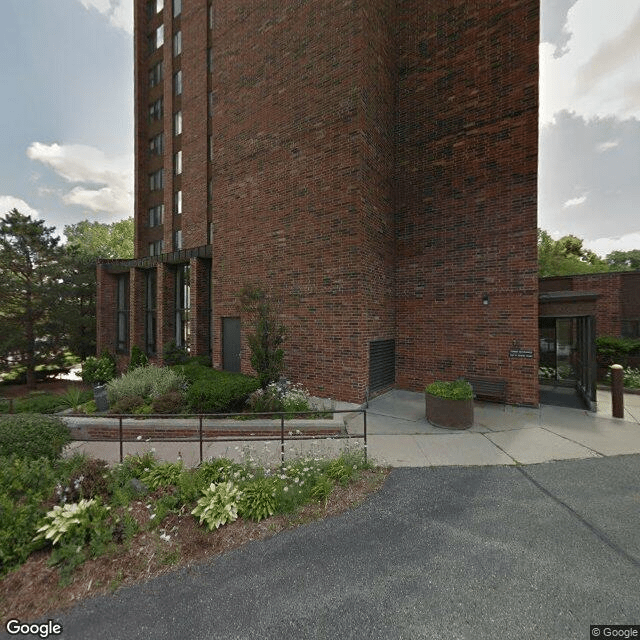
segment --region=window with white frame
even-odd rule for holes
[[[174,154],[173,162],[174,170],[174,175],[178,175],[182,174],[182,150],[180,150]]]
[[[182,10],[182,0],[173,0],[173,16],[174,18],[180,15]]]
[[[174,193],[174,214],[179,215],[183,214],[182,213],[182,192],[183,191],[179,190]]]
[[[181,95],[183,90],[182,75],[182,70],[179,70],[174,74],[173,79],[174,95]]]
[[[183,264],[177,266],[175,281],[175,341],[177,346],[189,351],[190,343],[190,264]]]
[[[174,233],[174,251],[177,250],[181,250],[182,248],[182,230],[176,230]]]
[[[156,0],[156,13],[158,13],[162,11],[164,7],[164,0]]]
[[[174,113],[174,136],[182,135],[182,111],[180,110]]]
[[[214,25],[214,9],[212,4],[208,4],[208,21],[209,29],[213,29]]]
[[[149,105],[149,122],[157,121],[162,119],[163,113],[163,98],[159,98]]]
[[[155,35],[155,48],[158,49],[164,44],[164,25],[160,25],[156,30]]]

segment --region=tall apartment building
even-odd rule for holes
[[[286,337],[286,374],[319,395],[355,401],[390,385],[419,390],[432,380],[471,375],[507,380],[507,402],[538,404],[538,306],[536,236],[539,5],[533,0],[135,0],[135,93],[136,115],[135,260],[99,264],[98,350],[115,350],[125,358],[135,343],[157,358],[170,340],[212,360],[214,367],[251,373],[246,335],[250,329],[238,306],[238,293],[243,284],[259,284],[279,300]]]

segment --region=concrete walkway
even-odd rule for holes
[[[433,426],[424,419],[424,394],[400,390],[393,390],[370,401],[367,411],[368,453],[378,463],[398,467],[408,466],[497,465],[531,464],[556,460],[591,458],[640,452],[640,396],[625,394],[625,419],[611,419],[611,401],[608,392],[598,391],[598,412],[542,405],[539,409],[508,406],[489,403],[475,403],[475,425],[467,431],[451,431]],[[273,442],[204,443],[204,458],[222,456],[240,459],[249,455],[263,464],[271,464],[279,459],[280,444],[275,437]],[[198,443],[169,443],[147,441],[124,444],[124,454],[153,449],[159,459],[174,460],[179,456],[190,466],[198,463]],[[297,441],[286,443],[286,457],[315,452],[323,454],[339,451],[347,441],[322,439],[318,441]],[[111,462],[118,461],[119,447],[117,442],[73,442],[67,452],[83,451]],[[363,429],[362,414],[337,414],[336,419],[346,420],[347,434],[361,434]],[[357,408],[346,403],[334,403],[337,409]],[[358,446],[362,441],[352,440],[350,446]]]
[[[640,452],[640,396],[625,394],[625,419],[611,419],[611,399],[607,392],[598,391],[598,412],[542,405],[537,409],[486,403],[475,403],[475,425],[467,431],[452,431],[433,426],[426,421],[423,394],[399,390],[394,390],[370,401],[367,413],[369,452],[374,459],[393,466],[498,465],[529,464],[556,460],[598,457]],[[356,432],[361,429],[360,418],[349,421],[348,431]]]

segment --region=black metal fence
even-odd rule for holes
[[[133,414],[118,414],[99,417],[109,420],[117,420],[119,451],[119,460],[123,462],[123,443],[128,442],[141,442],[141,435],[126,437],[124,420],[133,419],[137,421],[159,419],[186,420],[197,420],[198,437],[164,437],[154,429],[153,440],[160,442],[199,442],[199,461],[203,462],[203,442],[272,441],[279,436],[281,455],[281,462],[285,460],[285,442],[290,441],[329,439],[333,440],[348,439],[362,439],[364,443],[364,455],[367,460],[367,418],[365,409],[330,410],[318,411],[299,412],[295,414],[296,419],[306,415],[331,414],[363,414],[363,432],[359,434],[336,433],[331,435],[305,434],[298,428],[303,425],[297,424],[295,433],[288,427],[285,434],[285,414],[279,412],[255,413],[196,414],[192,416],[160,414],[147,415]],[[246,435],[230,437],[209,436],[205,432],[204,421],[239,417],[246,419],[279,419],[279,429],[271,425],[263,425],[254,430],[270,431],[269,435],[255,435],[250,432]],[[84,441],[107,442],[117,441],[115,437],[100,437],[87,434],[88,437],[78,438]],[[175,424],[172,432],[184,428],[193,431],[193,426],[185,423],[181,426]],[[215,425],[207,424],[206,428],[219,426],[220,430],[234,431],[227,425]],[[67,414],[67,418],[88,418],[87,414]],[[305,427],[313,427],[314,419],[310,419]],[[328,425],[324,423],[317,427],[326,429]],[[144,431],[144,423],[137,428]]]

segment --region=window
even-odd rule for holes
[[[124,274],[117,277],[116,296],[116,350],[119,352],[128,352],[128,331],[129,309],[129,291],[128,283],[129,279],[128,274]]]
[[[208,21],[209,29],[213,29],[214,23],[214,12],[213,5],[209,3],[208,8]]]
[[[182,114],[181,110],[174,113],[174,136],[181,135],[182,133]]]
[[[209,222],[208,227],[208,242],[209,244],[213,244],[214,230],[214,226],[213,222]]]
[[[173,16],[174,18],[180,15],[182,10],[182,0],[173,0]]]
[[[153,122],[162,119],[163,113],[163,99],[159,98],[154,102],[149,105],[149,122]]]
[[[173,56],[175,57],[179,56],[182,52],[182,38],[181,31],[179,30],[173,35]]]
[[[179,190],[174,193],[174,214],[179,215],[183,214],[182,213],[182,192],[183,191]]]
[[[213,181],[209,179],[208,183],[207,194],[207,198],[208,202],[212,202],[213,200]]]
[[[162,225],[163,221],[164,213],[164,204],[160,204],[149,208],[149,227],[154,227]]]
[[[163,174],[163,168],[149,174],[149,185],[150,191],[154,191],[162,189],[164,185]]]
[[[146,271],[145,278],[145,303],[144,307],[145,317],[145,338],[146,354],[150,356],[156,354],[157,318],[156,314],[157,292],[157,278],[155,270]]]
[[[213,91],[208,92],[208,117],[212,117],[214,113],[215,99],[215,95]]]
[[[621,321],[621,337],[626,338],[633,338],[635,339],[640,338],[640,320],[634,319],[626,319]]]
[[[208,158],[210,162],[213,161],[214,153],[214,138],[212,134],[211,133],[208,137]]]
[[[182,83],[182,71],[180,70],[174,74],[173,79],[174,95],[181,95],[183,86]]]
[[[156,13],[158,13],[162,11],[164,7],[164,0],[156,0]]]
[[[149,243],[148,248],[149,252],[149,256],[157,256],[162,254],[164,247],[162,239],[154,242]]]
[[[175,285],[175,339],[176,345],[189,351],[190,345],[190,265],[188,264],[178,265],[176,272]]]
[[[161,25],[156,29],[155,34],[155,49],[159,49],[164,43],[164,25]]]
[[[208,47],[207,50],[207,70],[210,74],[213,70],[213,51],[212,47]]]
[[[173,160],[174,174],[178,175],[182,174],[182,150],[181,150],[174,154]]]
[[[153,137],[149,140],[149,151],[151,155],[162,155],[164,147],[164,137],[163,133],[159,133]]]
[[[182,231],[177,229],[174,233],[174,251],[183,249],[182,248]]]
[[[162,81],[163,73],[163,63],[164,62],[160,61],[153,66],[149,72],[149,86],[152,88],[158,85]]]

